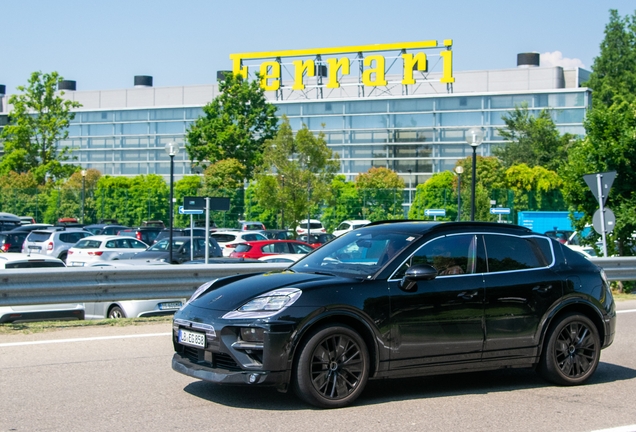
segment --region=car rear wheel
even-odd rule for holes
[[[359,334],[349,327],[341,325],[334,325],[319,329],[308,336],[299,348],[292,383],[296,394],[307,403],[324,408],[336,408],[348,405],[358,397],[365,387],[369,373],[369,354],[366,344]]]
[[[67,259],[67,252],[63,252],[58,258],[65,263],[66,263]]]
[[[538,369],[539,373],[547,380],[560,385],[576,385],[584,383],[595,371],[599,362],[601,345],[597,328],[590,319],[583,315],[577,313],[573,313],[564,316],[550,327]]]
[[[108,314],[108,318],[113,319],[117,319],[124,318],[126,317],[122,309],[118,306],[113,306],[110,310]]]

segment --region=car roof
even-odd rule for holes
[[[246,244],[254,246],[258,246],[275,243],[295,243],[299,244],[310,245],[309,243],[297,240],[287,239],[269,239],[265,240],[261,240],[245,241],[241,243]]]
[[[502,224],[494,222],[441,222],[414,220],[389,220],[387,221],[376,221],[355,230],[355,232],[371,230],[379,230],[386,229],[389,225],[393,231],[422,234],[429,232],[460,232],[468,230],[502,232],[506,232],[518,234],[528,234],[533,233],[529,228],[517,225],[509,224]],[[538,232],[533,234],[542,235]]]
[[[127,239],[140,240],[130,237],[121,236],[115,235],[93,235],[91,236],[85,237],[81,240],[95,240],[102,241],[120,239]]]

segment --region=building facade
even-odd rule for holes
[[[525,104],[532,112],[549,109],[559,131],[584,136],[583,120],[591,102],[591,90],[580,86],[590,74],[582,69],[565,70],[560,67],[540,67],[537,62],[502,70],[455,72],[453,86],[440,82],[439,74],[429,73],[426,78],[410,86],[394,85],[390,74],[384,87],[360,92],[361,85],[356,78],[345,79],[341,87],[325,91],[317,86],[298,91],[284,87],[265,94],[277,108],[277,113],[288,117],[293,129],[298,130],[303,123],[313,132],[323,131],[329,147],[339,156],[341,173],[351,180],[372,167],[386,167],[401,175],[409,189],[405,195],[436,173],[452,169],[458,160],[472,155],[472,148],[466,143],[465,134],[470,127],[482,127],[485,133],[484,143],[477,150],[477,155],[490,156],[495,146],[506,145],[498,132],[504,124],[502,117]],[[219,93],[217,85],[173,87],[152,87],[152,77],[135,77],[135,86],[128,89],[112,90],[76,91],[74,81],[64,82],[64,97],[82,103],[69,129],[69,138],[60,144],[73,148],[74,163],[113,176],[135,176],[141,174],[159,174],[169,179],[170,159],[165,150],[166,143],[175,142],[182,148],[174,160],[175,179],[196,173],[184,147],[186,130],[203,112],[203,107]],[[10,111],[6,95],[0,97],[0,127]]]

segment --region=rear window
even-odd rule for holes
[[[245,244],[239,244],[235,249],[236,252],[248,252],[250,249],[251,251],[252,246]]]
[[[320,223],[309,223],[310,229],[322,229],[323,227],[324,226]],[[307,229],[307,224],[305,223],[299,225],[302,227],[300,228]]]
[[[33,231],[28,235],[27,240],[29,242],[42,242],[46,241],[51,237],[52,233],[50,232],[41,232]]]
[[[78,249],[96,249],[100,247],[101,243],[101,241],[93,240],[80,240],[74,247]]]
[[[236,239],[236,235],[228,234],[212,234],[211,237],[215,239],[217,242],[224,243],[231,242],[235,240]]]
[[[31,268],[54,267],[66,267],[62,262],[46,261],[29,261],[27,262],[21,262],[9,263],[5,264],[5,269],[20,268]]]

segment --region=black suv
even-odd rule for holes
[[[174,371],[215,383],[276,387],[282,391],[292,388],[300,398],[313,405],[329,408],[347,406],[359,396],[368,380],[517,367],[535,368],[546,380],[561,385],[579,385],[591,378],[599,363],[601,350],[613,343],[616,313],[610,286],[601,268],[557,241],[523,227],[491,223],[398,221],[373,223],[338,237],[281,271],[263,274],[235,275],[213,280],[201,286],[173,319]]]

